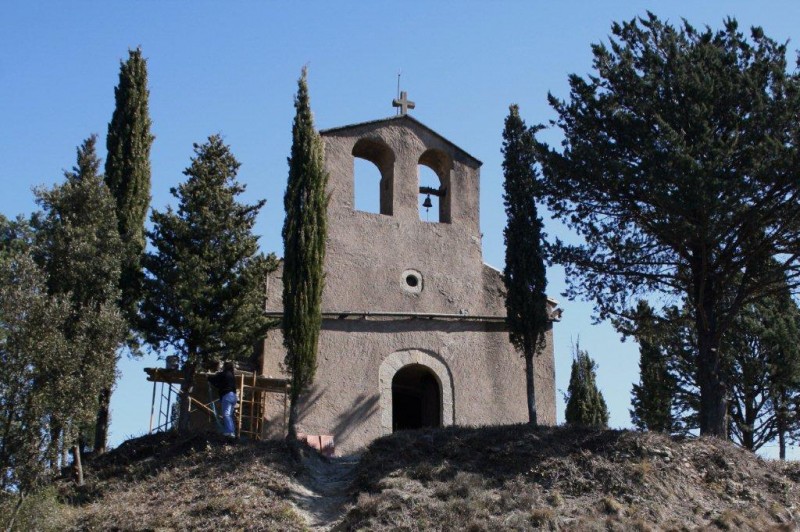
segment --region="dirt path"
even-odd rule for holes
[[[299,479],[294,487],[292,497],[297,510],[306,520],[310,529],[317,531],[326,531],[331,529],[344,514],[345,504],[348,500],[347,491],[355,474],[355,469],[358,463],[358,457],[341,457],[329,459],[325,459],[314,453],[310,453],[303,461],[306,471]]]

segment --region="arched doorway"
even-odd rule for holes
[[[435,380],[439,398],[437,402],[440,419],[438,425],[446,427],[454,424],[454,390],[450,371],[441,358],[433,352],[412,348],[394,352],[387,356],[381,364],[379,370],[378,381],[380,392],[380,404],[381,430],[382,434],[392,434],[394,425],[393,388],[394,378],[408,366],[422,366]]]
[[[392,379],[392,431],[415,429],[441,426],[441,412],[442,404],[439,384],[434,374],[426,367],[420,364],[411,364],[400,369]]]

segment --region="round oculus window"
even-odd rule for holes
[[[402,275],[402,285],[405,291],[412,293],[419,293],[422,291],[423,285],[422,275],[416,270],[405,270]]]

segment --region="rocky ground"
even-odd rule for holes
[[[284,442],[241,442],[232,446],[216,434],[201,433],[183,437],[164,433],[135,439],[86,464],[86,487],[78,488],[65,479],[24,503],[14,529],[25,530],[493,530],[791,530],[800,529],[800,464],[765,461],[732,445],[709,439],[673,440],[659,435],[620,431],[560,428],[534,429],[521,425],[475,429],[457,428],[399,433],[376,441],[362,457],[325,459],[309,449],[301,449],[299,460]],[[8,516],[7,505],[0,500],[0,516]]]

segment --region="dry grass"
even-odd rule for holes
[[[710,439],[675,441],[660,435],[620,431],[566,428],[535,428],[522,425],[473,429],[463,428],[400,433],[375,441],[362,459],[354,491],[361,493],[337,530],[423,529],[440,530],[675,530],[686,529],[769,530],[792,529],[799,526],[794,517],[800,505],[800,465],[766,462],[730,444]]]
[[[360,460],[354,482],[346,489],[350,474],[342,482],[343,465],[316,458],[298,466],[284,442],[242,443],[230,446],[215,434],[196,434],[183,438],[164,434],[134,439],[100,458],[87,461],[87,486],[79,490],[66,481],[31,498],[21,510],[17,530],[307,530],[311,522],[338,530],[446,530],[474,531],[519,530],[653,531],[660,530],[796,530],[800,499],[800,464],[764,461],[727,443],[709,439],[677,441],[658,435],[619,431],[565,428],[535,428],[521,426],[462,428],[399,433],[376,441]],[[316,507],[306,507],[297,495],[300,482]],[[335,524],[343,498],[348,500],[345,517]],[[7,514],[8,501],[0,500],[0,515]]]
[[[306,530],[305,521],[298,516],[287,496],[292,477],[298,473],[284,442],[241,442],[231,446],[214,433],[197,433],[186,437],[164,434],[149,436],[130,441],[104,456],[90,463],[87,469],[87,487],[79,490],[67,483],[62,485],[61,498],[71,504],[71,513],[63,519],[61,529],[86,530],[151,530],[158,529],[191,530],[231,529],[242,530]]]

